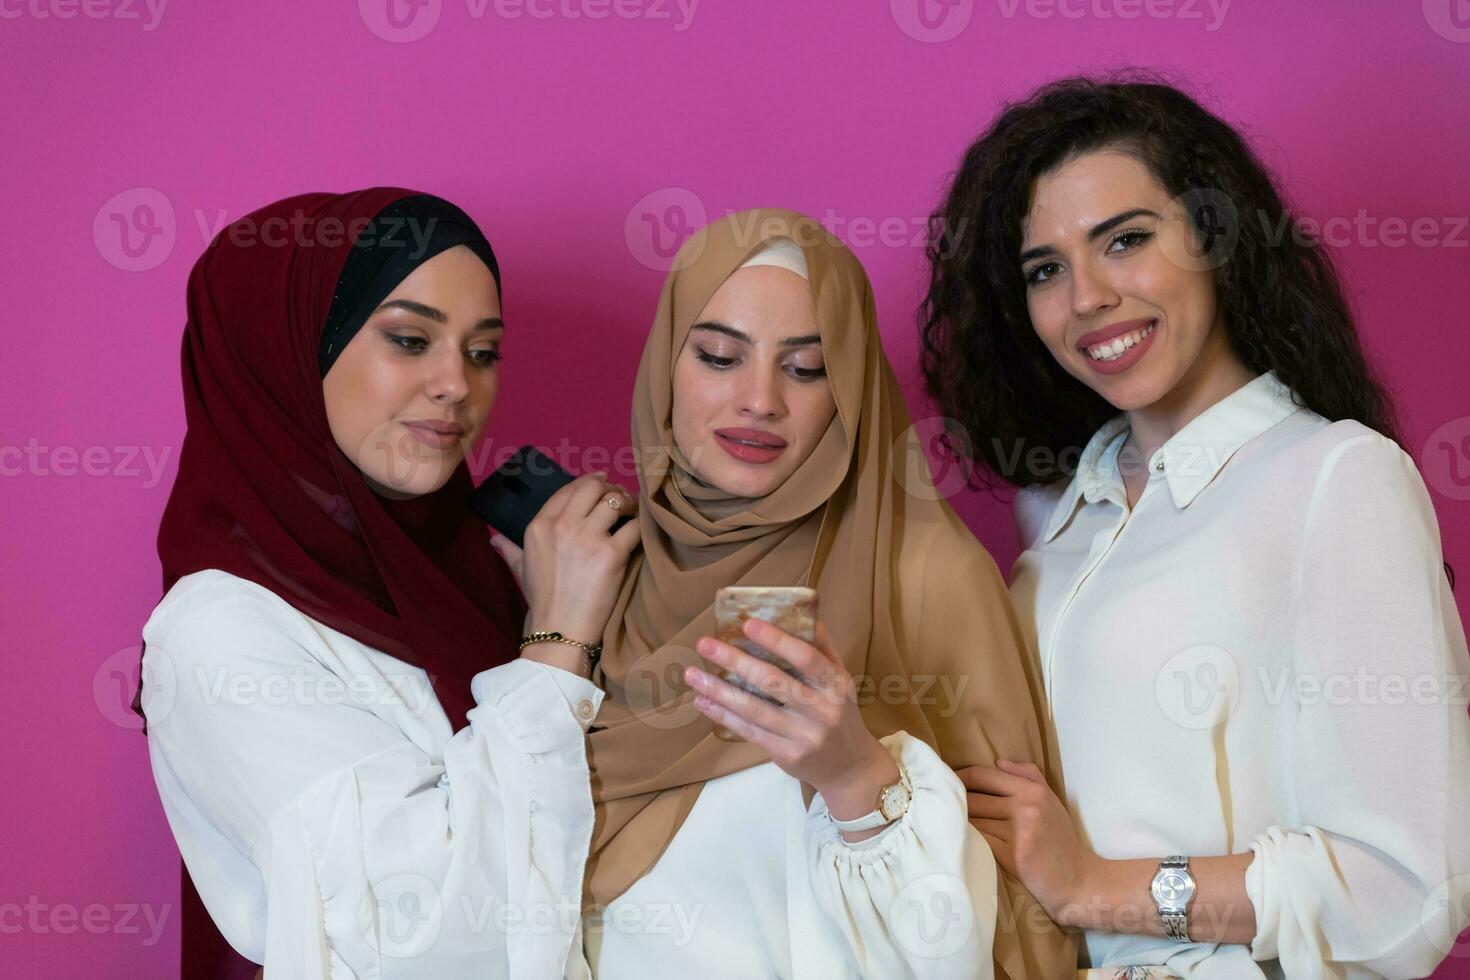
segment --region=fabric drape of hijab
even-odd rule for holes
[[[879,338],[872,289],[857,257],[815,221],[790,211],[763,209],[731,215],[687,239],[666,279],[638,373],[632,412],[632,439],[639,454],[642,552],[631,563],[605,636],[600,679],[607,695],[588,741],[597,817],[584,901],[590,909],[603,908],[653,867],[691,809],[706,781],[768,761],[760,747],[717,739],[681,677],[685,666],[703,663],[692,649],[700,636],[714,633],[713,603],[717,589],[730,585],[809,585],[819,592],[819,614],[850,673],[872,679],[967,676],[956,705],[918,696],[860,699],[864,721],[877,737],[902,730],[930,744],[950,766],[993,765],[998,757],[1036,762],[1060,790],[1054,737],[1047,734],[1043,686],[993,562],[939,494],[907,491],[915,464],[927,469],[922,446]],[[761,499],[738,499],[700,480],[672,437],[673,368],[691,328],[717,289],[747,259],[780,238],[802,245],[836,414],[810,455],[780,487]],[[1076,949],[1018,882],[1001,873],[995,950],[998,977],[1060,977],[1075,972]],[[927,591],[922,625],[901,615],[920,587]]]
[[[194,266],[188,281],[182,365],[186,430],[177,475],[157,537],[165,594],[182,575],[217,568],[267,587],[304,615],[425,671],[454,729],[465,726],[473,675],[513,659],[526,607],[509,570],[490,544],[485,526],[467,506],[473,483],[463,462],[440,490],[405,500],[380,496],[336,443],[328,425],[322,379],[335,357],[381,300],[414,268],[451,246],[466,245],[500,278],[490,246],[468,215],[442,199],[397,188],[374,188],[347,194],[308,193],[271,204],[225,227]],[[183,977],[252,976],[215,930],[185,873]]]

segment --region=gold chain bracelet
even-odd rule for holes
[[[526,646],[543,642],[554,642],[566,644],[577,647],[583,651],[589,676],[595,668],[602,653],[602,645],[598,643],[588,643],[571,639],[556,631],[536,631],[522,637],[518,650],[523,650]]]

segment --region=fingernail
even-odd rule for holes
[[[713,641],[707,637],[701,637],[696,644],[696,649],[700,654],[708,656],[713,652]]]

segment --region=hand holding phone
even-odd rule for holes
[[[639,499],[598,472],[576,478],[534,447],[525,445],[476,488],[469,503],[510,545],[492,540],[492,545],[513,568],[520,563],[517,579],[530,607],[529,629],[559,632],[571,639],[591,643],[600,641],[629,558],[640,542],[638,526],[628,522],[637,512]],[[545,651],[533,644],[522,655],[538,660]]]
[[[807,643],[814,643],[817,617],[817,592],[811,588],[774,586],[770,587],[733,586],[719,589],[715,601],[716,638],[776,666],[794,677],[801,676],[790,663],[745,636],[743,623],[750,618],[760,619]],[[720,674],[725,681],[755,696],[773,703],[779,703],[748,683],[735,672],[726,670]],[[718,738],[736,742],[741,737],[717,724],[713,730]]]
[[[788,588],[722,589],[715,602],[719,637],[700,638],[696,650],[711,663],[710,667],[687,666],[683,679],[698,692],[695,705],[712,722],[716,736],[728,740],[747,738],[769,754],[772,763],[791,776],[812,786],[822,797],[835,820],[851,821],[870,813],[879,794],[902,777],[891,751],[868,729],[859,705],[856,681],[845,665],[828,632],[816,619],[816,594],[810,589]],[[778,679],[766,664],[773,665],[794,679]],[[755,690],[743,675],[762,678]],[[780,693],[786,701],[765,694],[767,689]],[[873,831],[853,830],[866,836]]]

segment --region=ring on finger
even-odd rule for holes
[[[622,501],[620,496],[616,495],[611,495],[605,501],[608,507],[616,512],[622,508]]]

